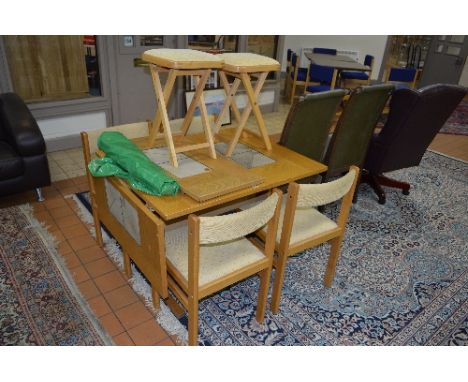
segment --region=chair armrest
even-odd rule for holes
[[[31,156],[44,154],[46,150],[44,139],[35,119],[22,99],[16,93],[5,93],[0,95],[0,112],[1,126],[9,142],[21,156]]]

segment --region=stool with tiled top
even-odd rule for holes
[[[258,98],[262,88],[268,75],[272,71],[280,71],[280,66],[279,62],[271,58],[257,54],[247,53],[225,53],[217,56],[224,61],[221,72],[219,72],[221,81],[226,93],[226,101],[215,123],[215,131],[218,132],[225,114],[228,110],[230,106],[238,125],[225,153],[227,157],[231,156],[245,126],[250,113],[253,111],[261,136],[268,151],[272,149],[271,143],[265,125],[261,111],[258,104]],[[235,100],[235,96],[241,82],[246,92],[248,102],[241,115],[237,107]],[[234,81],[230,84],[227,78],[228,76],[233,77]],[[255,88],[252,87],[252,78],[256,78]]]
[[[152,78],[158,106],[149,137],[149,144],[153,145],[162,132],[170,154],[171,161],[174,167],[178,167],[176,153],[205,148],[208,148],[211,157],[216,159],[216,155],[210,123],[203,95],[203,91],[211,71],[222,68],[222,59],[218,56],[203,52],[189,49],[153,49],[144,52],[142,56],[143,60],[149,63]],[[192,121],[194,112],[198,105],[205,134],[206,142],[175,147],[167,111],[167,107],[177,76],[190,76],[196,77],[196,87],[194,96],[185,116],[181,130],[181,136],[186,135]],[[160,78],[160,72],[167,72],[168,76],[163,90]]]

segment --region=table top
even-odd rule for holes
[[[184,193],[179,192],[176,196],[166,196],[158,197],[135,191],[147,204],[151,208],[166,222],[185,217],[192,213],[196,213],[207,210],[257,194],[288,183],[319,174],[327,170],[327,166],[272,142],[272,151],[264,150],[263,140],[254,134],[244,130],[239,142],[251,147],[276,161],[276,162],[244,170],[250,174],[262,178],[262,182],[204,201],[199,202]],[[223,162],[229,159],[215,160],[209,157],[206,148],[187,152],[187,155],[209,166],[215,163],[222,165]],[[219,142],[230,142],[234,133],[235,128],[223,128],[215,139]],[[133,140],[142,149],[148,148],[146,138]],[[198,134],[189,137],[195,141],[203,141],[204,135]]]
[[[339,70],[348,70],[367,71],[371,71],[370,67],[362,64],[355,61],[351,58],[347,56],[337,55],[331,55],[314,53],[306,52],[305,55],[311,62],[311,63],[323,66],[328,66],[333,67]]]

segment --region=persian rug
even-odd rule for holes
[[[468,135],[468,101],[462,100],[444,125],[440,130],[439,133],[445,134],[462,135]],[[382,115],[378,122],[377,127],[382,128],[385,124],[387,119],[387,115]]]
[[[200,344],[209,345],[468,345],[468,217],[467,212],[468,164],[427,151],[420,166],[394,172],[390,176],[411,183],[410,195],[406,196],[399,191],[388,188],[386,205],[378,205],[376,197],[367,185],[360,185],[358,202],[353,205],[333,287],[323,288],[323,278],[329,251],[327,244],[308,250],[289,259],[286,272],[279,313],[275,315],[267,309],[264,324],[258,324],[255,318],[259,281],[255,276],[200,301],[199,322]],[[336,215],[336,206],[326,209],[327,214]],[[180,321],[185,328],[188,320],[185,316]],[[140,292],[150,295],[149,289],[140,288]]]
[[[0,209],[0,345],[109,345],[113,344],[101,328],[74,284],[54,246],[53,239],[36,219],[32,217],[30,206],[24,205]]]

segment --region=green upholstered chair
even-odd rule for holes
[[[361,169],[366,155],[369,143],[378,120],[393,90],[393,85],[383,84],[385,85],[364,86],[356,88],[352,93],[338,121],[334,132],[327,149],[323,162],[328,166],[328,171],[321,177],[324,183],[328,178],[340,175],[349,170],[351,165],[355,165]]]
[[[332,120],[336,113],[342,99],[345,94],[345,90],[334,90],[330,91],[307,95],[296,100],[290,109],[279,143],[288,148],[314,160],[321,161],[325,148]]]

